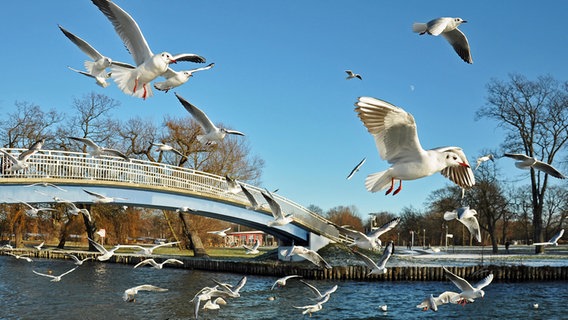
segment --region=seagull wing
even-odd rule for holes
[[[393,229],[399,223],[401,219],[398,217],[391,220],[383,225],[379,228],[374,231],[373,231],[367,235],[369,238],[373,238],[376,239],[383,234]]]
[[[322,268],[329,269],[333,268],[332,267],[328,262],[323,259],[317,252],[308,249],[298,254],[299,255],[304,258],[316,265]]]
[[[62,277],[74,271],[78,268],[78,267],[79,266],[75,267],[65,272],[58,277]]]
[[[385,101],[369,97],[360,97],[355,109],[359,117],[369,132],[373,136],[381,158],[392,164],[399,158],[404,157],[417,157],[418,154],[425,152],[422,148],[418,139],[416,123],[413,116],[402,109],[391,104]]]
[[[195,119],[200,125],[206,133],[213,131],[216,127],[202,110],[193,105],[183,98],[176,93],[176,96],[184,107]]]
[[[349,174],[346,179],[349,180],[358,170],[359,172],[360,167],[365,163],[366,159],[366,157],[365,157],[355,166]]]
[[[457,219],[463,224],[464,224],[471,234],[478,242],[482,242],[481,241],[480,227],[477,219],[475,216],[471,216],[471,217],[463,219]]]
[[[105,247],[100,244],[89,238],[88,239],[92,244],[100,253],[107,254],[108,252]]]
[[[465,35],[462,31],[456,28],[451,31],[445,32],[444,31],[441,35],[451,44],[455,51],[462,59],[464,61],[470,64],[474,63],[473,62],[468,41]]]
[[[493,274],[490,274],[483,279],[477,283],[476,282],[475,288],[479,290],[482,289],[491,283],[493,279]]]
[[[364,239],[368,237],[367,236],[361,232],[356,230],[351,229],[341,226],[336,226],[337,229],[341,232],[356,240],[360,239]]]
[[[162,288],[152,285],[145,284],[145,285],[136,286],[136,287],[130,289],[134,289],[135,292],[140,291],[146,291],[163,292],[168,291],[168,289]]]
[[[59,28],[68,39],[72,42],[83,52],[92,59],[96,61],[102,58],[104,58],[98,51],[87,42],[81,38],[77,36],[65,29],[60,25],[58,25]]]
[[[171,264],[175,263],[176,264],[184,264],[183,262],[177,259],[171,258],[170,259],[166,259],[162,264],[169,264],[167,263]]]
[[[210,64],[204,67],[197,68],[189,70],[190,73],[191,71],[191,73],[210,69],[213,67],[214,67],[215,63],[210,63]]]
[[[127,156],[123,153],[117,150],[113,149],[104,148],[103,151],[106,153],[120,157],[126,160],[130,160],[128,156]]]
[[[564,179],[567,177],[564,175],[555,168],[553,166],[541,161],[537,161],[533,164],[533,168],[534,168],[552,176],[560,179]]]
[[[245,134],[241,132],[240,131],[227,129],[225,127],[225,132],[228,134],[232,134],[236,135],[245,136]]]
[[[507,157],[520,161],[525,161],[533,159],[533,158],[528,156],[524,154],[512,153],[504,153],[504,156]]]
[[[58,277],[56,276],[51,275],[47,274],[41,273],[34,270],[32,270],[32,272],[38,275],[51,278],[54,279]]]
[[[99,199],[103,199],[107,198],[107,197],[101,194],[94,192],[84,189],[83,190],[83,191],[90,195],[95,197]]]
[[[314,294],[318,299],[322,298],[321,292],[314,286],[308,283],[303,280],[300,280],[300,282],[301,282],[307,286]]]
[[[443,267],[446,277],[452,281],[460,290],[465,291],[472,291],[474,290],[470,283],[468,282],[464,279],[454,274],[444,267]]]
[[[138,268],[136,267],[142,266],[147,264],[151,264],[154,268],[155,266],[156,268],[157,264],[154,259],[147,259],[143,260],[134,266],[133,268]]]
[[[558,240],[562,237],[564,233],[564,229],[561,229],[554,237],[553,236],[549,242],[553,243],[557,243]]]
[[[275,219],[283,219],[284,217],[280,204],[270,195],[264,192],[261,192],[262,195],[268,203],[271,209],[272,214]]]
[[[384,269],[388,260],[391,256],[394,250],[394,245],[392,241],[386,246],[386,247],[381,257],[378,261],[377,264],[380,268]]]
[[[447,167],[441,171],[441,174],[449,179],[460,187],[470,189],[475,183],[475,177],[467,159],[467,157],[461,148],[457,147],[443,147],[441,148],[431,149],[440,152],[452,152],[458,155],[461,162],[468,166],[455,166]]]
[[[2,149],[0,149],[0,153],[1,152],[9,158],[12,163],[17,163],[18,161],[18,159],[14,157],[14,156]]]
[[[207,60],[203,57],[196,54],[184,53],[181,54],[173,55],[173,60],[178,61],[187,61],[197,63],[205,63],[206,61]]]
[[[100,147],[90,139],[89,138],[71,137],[67,137],[70,139],[84,143],[84,144],[93,149],[99,149]]]
[[[109,20],[113,25],[117,33],[132,56],[137,66],[140,65],[150,58],[153,54],[140,29],[135,20],[125,11],[113,2],[106,0],[91,0]]]
[[[73,71],[81,74],[94,79],[98,78],[96,76],[84,71],[78,70],[71,67],[67,66],[67,68]]]
[[[369,269],[378,269],[379,267],[371,258],[364,254],[358,251],[353,251],[365,264]]]
[[[428,31],[428,33],[434,36],[437,36],[441,34],[444,30],[451,19],[449,18],[437,18],[427,23]]]

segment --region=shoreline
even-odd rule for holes
[[[19,248],[11,250],[0,250],[0,255],[6,255],[5,252],[27,253],[31,258],[71,260],[67,254],[73,254],[82,259],[89,257],[93,258],[94,263],[117,263],[134,265],[147,258],[174,258],[183,261],[183,265],[166,265],[167,268],[180,268],[252,275],[281,277],[286,275],[297,274],[306,279],[320,280],[375,281],[447,281],[441,265],[397,265],[389,266],[386,274],[367,276],[368,269],[362,265],[349,263],[352,259],[335,259],[331,261],[332,269],[321,269],[306,261],[298,262],[290,262],[266,259],[261,259],[262,255],[252,258],[219,258],[215,257],[201,258],[190,256],[178,256],[174,254],[145,256],[129,253],[115,253],[109,260],[102,262],[95,260],[101,253],[79,250],[48,249],[39,251],[28,248]],[[494,273],[494,281],[519,282],[540,281],[568,281],[568,266],[557,266],[497,265],[489,260],[490,264],[466,265],[444,265],[458,276],[472,280],[480,280],[489,273]],[[342,260],[342,265],[337,265],[336,260]]]

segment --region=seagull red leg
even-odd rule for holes
[[[393,196],[400,192],[402,189],[402,180],[399,180],[399,187],[393,192]]]
[[[394,178],[392,178],[391,181],[391,187],[386,191],[385,195],[387,195],[393,190],[394,186]]]
[[[136,77],[134,86],[133,91],[133,95],[136,91],[138,86],[138,80]]]

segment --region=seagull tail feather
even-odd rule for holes
[[[111,70],[111,76],[121,91],[127,94],[132,95],[139,98],[143,98],[144,92],[144,88],[143,83],[138,83],[135,93],[133,90],[136,84],[136,76],[135,78],[136,69],[127,68],[117,65],[112,65]],[[150,84],[146,84],[146,98],[153,96],[153,92]]]
[[[84,66],[87,71],[89,74],[93,74],[93,69],[95,62],[88,60],[87,60],[84,62]]]
[[[385,170],[385,171],[375,173],[368,175],[365,181],[365,186],[368,191],[372,192],[376,192],[378,191],[386,188],[391,184],[392,178],[389,174],[387,174],[389,170]]]
[[[427,30],[427,24],[425,23],[414,23],[412,27],[413,32],[422,34],[426,32]]]

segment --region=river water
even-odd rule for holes
[[[51,260],[37,259],[30,263],[7,256],[0,256],[0,319],[194,319],[194,306],[190,301],[201,288],[214,285],[211,279],[236,284],[243,275],[224,273],[219,273],[173,268],[155,269],[148,267],[140,267],[136,269],[128,265],[89,261],[64,277],[60,282],[51,282],[49,278],[33,274],[32,269],[45,274],[51,269],[53,275],[58,275],[74,267],[70,260]],[[313,314],[311,319],[504,319],[568,319],[568,282],[491,283],[486,289],[486,297],[464,307],[457,305],[442,305],[437,313],[430,311],[424,312],[415,307],[430,293],[438,294],[444,291],[458,289],[450,282],[368,282],[346,281],[318,281],[307,280],[323,292],[337,283],[339,287],[319,312]],[[228,299],[228,303],[219,310],[200,310],[198,319],[310,319],[293,307],[311,304],[311,293],[306,286],[294,279],[288,281],[287,286],[270,291],[276,277],[248,276],[240,298]],[[121,297],[125,289],[142,284],[150,284],[169,289],[167,292],[140,292],[133,303],[124,302]],[[387,312],[381,311],[379,306],[387,304]],[[533,308],[534,303],[540,304],[538,309]],[[271,302],[268,297],[276,297]]]

